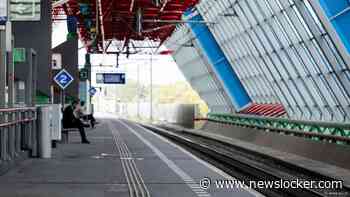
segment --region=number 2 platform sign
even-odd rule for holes
[[[67,88],[74,80],[74,78],[64,69],[63,68],[60,72],[55,75],[54,80],[61,88],[63,90]]]

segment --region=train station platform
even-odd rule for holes
[[[79,134],[71,133],[69,144],[60,144],[54,150],[52,159],[28,159],[23,162],[0,177],[0,191],[1,197],[17,197],[26,196],[45,197],[49,196],[56,197],[76,197],[80,196],[91,197],[121,197],[125,196],[160,197],[208,197],[212,196],[229,197],[233,196],[244,197],[262,196],[253,190],[234,188],[229,190],[210,188],[205,190],[200,187],[199,183],[205,176],[213,179],[231,179],[231,177],[223,172],[162,137],[134,123],[111,116],[98,120],[102,122],[95,129],[87,131],[91,144],[81,144]]]

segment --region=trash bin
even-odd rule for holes
[[[51,124],[51,140],[60,141],[61,139],[62,121],[62,114],[61,110],[62,108],[61,104],[52,104],[51,106],[50,104],[51,110],[50,114]]]
[[[39,122],[38,127],[39,134],[38,138],[39,148],[39,157],[44,158],[51,158],[52,151],[51,144],[51,135],[50,116],[50,107],[48,106],[41,106],[39,107],[38,108],[38,118]]]

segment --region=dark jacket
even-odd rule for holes
[[[69,128],[73,126],[75,119],[73,112],[74,108],[70,105],[66,107],[63,112],[63,118],[62,120],[63,128]]]

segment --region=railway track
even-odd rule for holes
[[[148,125],[141,125],[144,127],[152,131],[172,140],[176,143],[185,147],[201,158],[206,160],[242,182],[248,183],[251,181],[278,181],[282,180],[321,181],[336,181],[334,179],[280,160],[272,157],[223,142],[218,140],[188,132],[175,132]],[[341,197],[350,196],[350,191],[348,188],[336,189],[321,189],[301,188],[297,189],[257,188],[252,188],[266,196],[277,197],[321,197],[336,196]]]

